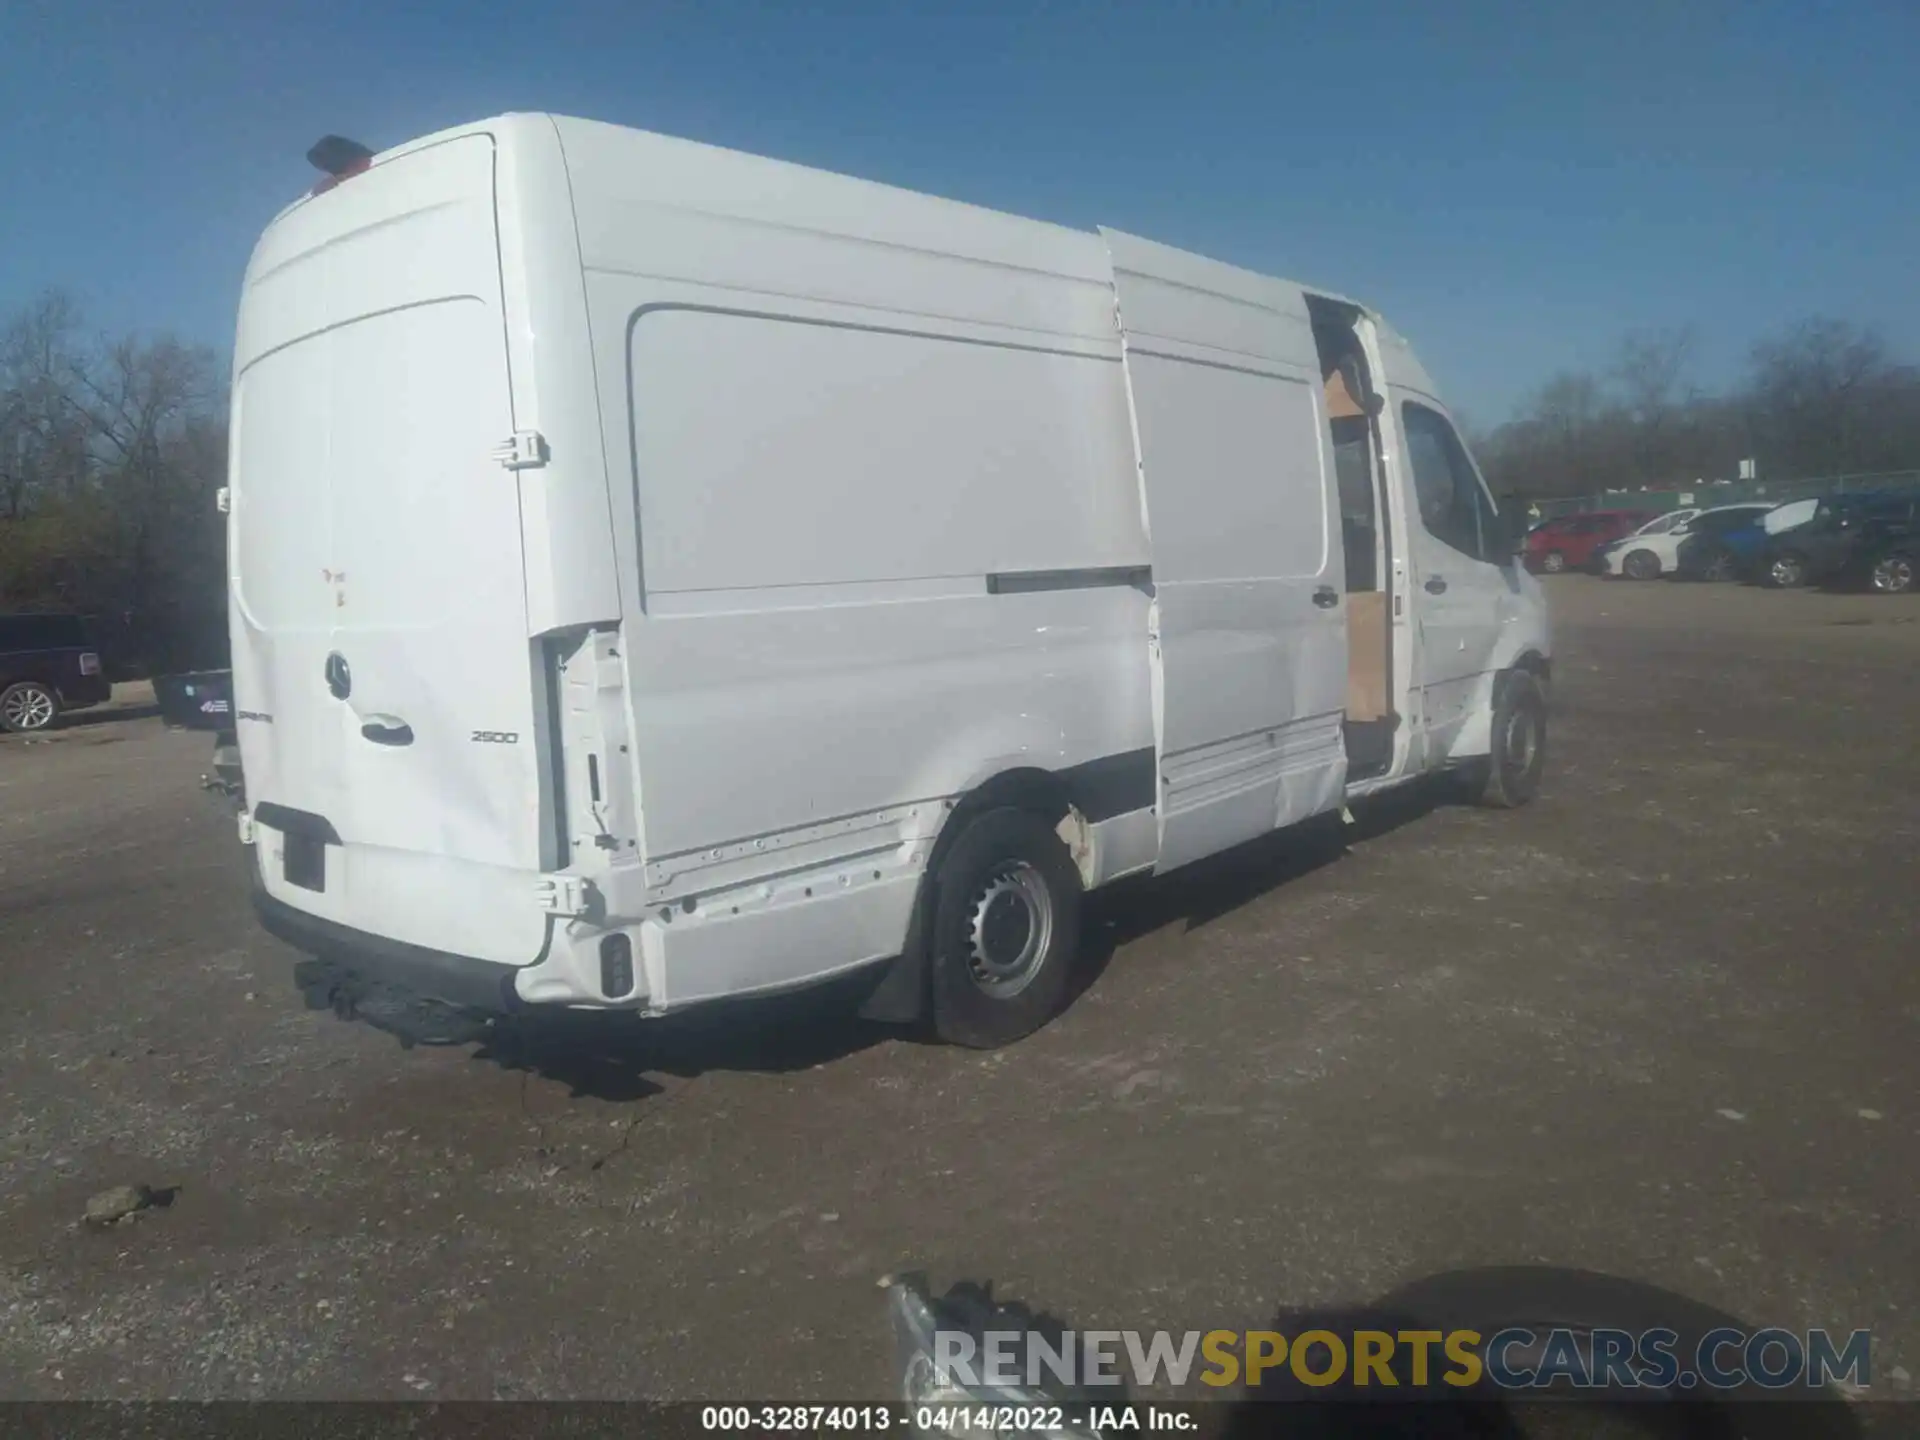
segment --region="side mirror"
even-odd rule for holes
[[[1507,558],[1523,553],[1530,529],[1529,518],[1518,502],[1509,497],[1509,507],[1498,511],[1499,530],[1502,537],[1501,555]]]

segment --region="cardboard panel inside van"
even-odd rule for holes
[[[1349,658],[1345,714],[1348,721],[1361,722],[1384,719],[1390,712],[1388,673],[1388,617],[1386,592],[1376,590],[1349,593],[1346,597]]]
[[[1352,395],[1341,370],[1337,368],[1328,375],[1325,384],[1325,390],[1329,419],[1334,420],[1363,417],[1364,412]]]

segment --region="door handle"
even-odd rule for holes
[[[1312,598],[1315,605],[1324,609],[1330,609],[1336,607],[1339,602],[1339,593],[1327,585],[1316,588]]]
[[[388,746],[406,746],[413,742],[414,734],[407,723],[393,716],[376,716],[368,719],[361,727],[362,737],[373,743]]]
[[[1425,590],[1433,594],[1440,594],[1445,593],[1448,587],[1444,578],[1438,575],[1427,578],[1424,584]]]

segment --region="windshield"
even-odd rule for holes
[[[1762,522],[1765,529],[1769,534],[1775,534],[1813,520],[1822,503],[1814,498],[1785,503],[1765,513]]]

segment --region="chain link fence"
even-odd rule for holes
[[[1759,501],[1778,502],[1843,493],[1852,493],[1920,490],[1920,469],[1888,472],[1849,474],[1794,480],[1719,481],[1672,489],[1607,491],[1588,496],[1530,500],[1528,504],[1529,514],[1543,520],[1592,510],[1633,509],[1663,512],[1685,506],[1711,507]]]

